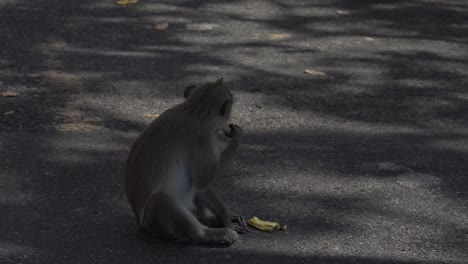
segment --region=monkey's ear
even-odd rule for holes
[[[215,85],[218,85],[216,86],[221,85],[223,84],[223,78],[218,79],[215,83]]]
[[[189,85],[191,86],[187,86],[185,89],[184,94],[184,98],[187,99],[191,94],[193,90],[196,86],[197,85]]]

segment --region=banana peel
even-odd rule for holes
[[[248,224],[260,230],[264,231],[271,232],[275,230],[286,230],[288,226],[284,225],[282,226],[279,224],[280,223],[261,220],[257,217],[255,216],[248,220]]]

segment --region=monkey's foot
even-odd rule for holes
[[[231,227],[233,228],[232,229],[236,231],[239,234],[245,234],[249,232],[250,231],[246,228],[241,226],[235,225]]]
[[[208,228],[210,229],[206,230],[205,244],[217,245],[222,246],[231,246],[235,241],[239,239],[239,234],[238,236],[237,232],[232,229],[228,228]]]
[[[231,217],[231,221],[232,223],[236,223],[243,227],[247,227],[247,222],[246,222],[244,217],[241,215],[234,215]]]

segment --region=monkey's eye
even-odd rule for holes
[[[227,109],[228,105],[229,107],[230,101],[228,100],[226,100],[221,107],[220,111],[220,115],[223,116],[225,116]]]

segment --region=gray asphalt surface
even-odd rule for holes
[[[468,263],[468,2],[461,0],[364,1],[334,0],[171,1],[141,0],[136,4],[124,7],[116,5],[114,0],[49,1],[3,0],[0,5],[0,92],[16,92],[14,97],[0,96],[0,263],[386,263]],[[234,212],[287,224],[289,229],[283,232],[265,233],[253,230],[230,248],[197,247],[164,242],[140,233],[125,197],[122,172],[129,144],[154,115],[181,101],[184,86],[215,80],[222,76],[237,98],[232,120],[244,128],[245,141],[226,176],[215,184]],[[166,30],[155,30],[153,24],[170,23]]]

